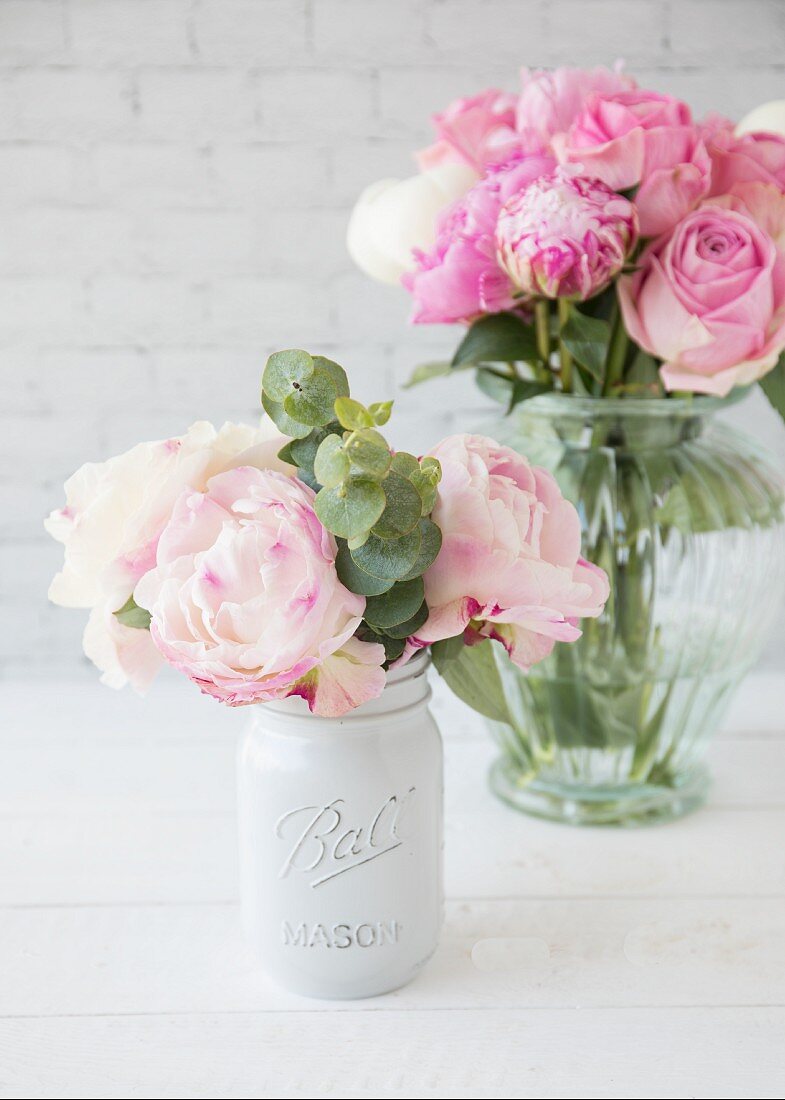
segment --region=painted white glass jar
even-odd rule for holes
[[[251,725],[240,745],[238,759],[238,799],[242,904],[245,931],[270,976],[288,990],[311,997],[352,998],[378,995],[407,983],[434,951],[442,918],[442,755],[440,734],[428,708],[427,658],[423,654],[390,674],[382,696],[338,720],[313,717],[300,697],[255,707]]]

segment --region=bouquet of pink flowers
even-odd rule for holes
[[[719,116],[696,122],[685,102],[643,88],[619,69],[525,71],[518,96],[492,89],[454,103],[434,118],[437,141],[419,154],[420,174],[404,182],[385,180],[364,191],[353,212],[347,241],[354,259],[366,272],[385,281],[402,282],[412,297],[414,323],[459,323],[470,327],[451,363],[419,367],[413,382],[464,367],[477,368],[480,387],[509,406],[549,389],[599,396],[666,396],[675,390],[723,396],[736,386],[760,381],[772,404],[785,414],[785,136],[762,129],[746,130]]]
[[[233,707],[301,695],[315,714],[335,718],[382,693],[388,668],[428,645],[458,693],[481,710],[490,704],[449,666],[466,646],[497,639],[524,670],[550,653],[556,642],[579,638],[578,618],[600,615],[608,595],[607,576],[580,556],[580,528],[575,508],[564,500],[553,478],[513,451],[481,436],[452,436],[423,458],[391,449],[379,430],[390,417],[390,401],[365,407],[350,397],[346,374],[336,362],[295,349],[273,354],[264,369],[262,402],[268,415],[260,429],[226,423],[217,433],[208,423],[197,422],[181,437],[139,445],[103,463],[83,465],[66,483],[66,505],[48,518],[47,529],[65,547],[65,560],[48,593],[55,604],[90,609],[83,646],[109,686],[146,688],[164,662],[181,671],[205,693]]]

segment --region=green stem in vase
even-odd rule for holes
[[[560,375],[562,391],[566,393],[572,392],[572,356],[560,336],[559,343]],[[569,300],[560,298],[558,302],[559,327],[561,332],[568,322],[571,311],[571,304]]]
[[[538,353],[546,369],[550,366],[550,315],[549,300],[540,298],[535,304],[534,310],[535,318],[535,327]]]
[[[605,377],[602,392],[603,396],[608,396],[614,385],[621,381],[629,342],[620,309],[617,302],[614,306],[613,320],[606,362]]]

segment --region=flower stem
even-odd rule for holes
[[[614,307],[614,313],[611,333],[605,367],[605,377],[602,390],[603,396],[608,396],[613,386],[621,380],[628,346],[628,338],[621,313],[617,302]]]
[[[547,299],[537,299],[534,309],[535,317],[535,325],[538,353],[545,367],[549,369],[550,361],[550,316],[549,303]]]
[[[571,304],[568,299],[558,298],[558,310],[560,326],[559,353],[562,392],[568,393],[572,391],[572,357],[561,337],[561,332],[568,322],[571,311]]]

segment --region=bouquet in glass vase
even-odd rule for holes
[[[758,446],[715,419],[757,383],[785,417],[785,146],[783,113],[775,104],[757,109],[750,130],[717,115],[697,122],[685,102],[642,88],[620,68],[524,72],[519,94],[490,90],[454,103],[434,119],[437,140],[419,155],[420,173],[408,181],[384,181],[363,192],[351,217],[347,244],[358,265],[375,278],[402,284],[412,297],[414,323],[456,323],[464,330],[452,360],[418,366],[410,385],[472,369],[480,389],[503,407],[493,435],[551,471],[565,497],[576,506],[586,555],[609,573],[612,596],[574,646],[558,648],[528,673],[516,667],[504,644],[492,646],[493,666],[469,648],[436,663],[455,689],[487,716],[503,748],[491,778],[497,794],[526,811],[575,823],[635,823],[678,815],[701,803],[707,782],[700,757],[739,681],[758,655],[785,586],[782,476]]]

